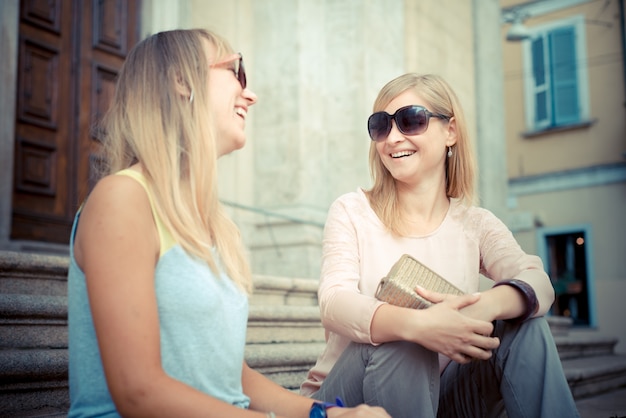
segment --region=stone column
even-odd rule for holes
[[[318,278],[321,257],[322,229],[329,205],[341,194],[369,185],[368,153],[369,145],[366,123],[376,93],[385,82],[403,71],[403,1],[346,1],[269,0],[252,3],[253,28],[254,86],[260,100],[253,110],[254,154],[254,205],[280,214],[284,217],[260,216],[247,241],[251,250],[254,273],[298,277]]]
[[[502,64],[502,46],[500,2],[496,0],[473,0],[474,37],[476,101],[477,134],[476,147],[479,170],[479,180],[478,189],[481,206],[488,208],[505,221],[508,180],[507,165],[503,75]]]
[[[142,0],[141,5],[141,33],[140,40],[148,36],[163,31],[168,30],[185,28],[189,26],[191,11],[190,0],[180,0],[175,2],[167,0]]]

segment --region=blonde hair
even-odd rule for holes
[[[233,51],[226,40],[214,33],[203,29],[165,31],[155,34],[138,43],[129,53],[119,74],[113,101],[102,125],[105,165],[104,175],[111,174],[140,162],[155,204],[157,214],[174,239],[189,253],[206,261],[215,274],[219,275],[218,263],[235,283],[248,293],[252,288],[251,275],[238,228],[228,216],[218,200],[217,181],[217,158],[216,139],[208,97],[209,58],[205,54],[207,40],[214,48],[217,59]],[[181,94],[181,87],[193,95],[193,101]],[[219,263],[214,251],[219,255]]]
[[[457,96],[447,82],[439,76],[430,74],[424,75],[409,73],[398,77],[386,84],[379,93],[374,103],[373,112],[383,111],[391,101],[404,92],[411,89],[428,103],[431,112],[453,117],[456,121],[457,141],[453,148],[453,155],[446,159],[445,169],[446,173],[446,196],[454,198],[458,198],[465,203],[473,204],[476,172],[475,159],[472,149],[464,114]],[[370,170],[374,184],[367,194],[374,211],[391,232],[399,236],[403,236],[404,222],[400,209],[396,182],[383,163],[376,149],[376,145],[373,141],[370,145],[369,158]]]

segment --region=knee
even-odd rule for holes
[[[537,349],[544,347],[551,350],[554,346],[554,339],[547,321],[544,317],[539,317],[530,319],[521,323],[513,323],[506,321],[497,321],[496,328],[496,335],[501,339],[501,347],[514,346],[519,347],[528,344],[532,345],[533,352],[537,353]]]
[[[538,338],[552,340],[552,334],[548,323],[545,317],[539,317],[535,318],[532,318],[521,323],[520,326],[525,333],[531,334],[534,338]]]
[[[410,363],[430,364],[434,363],[438,363],[438,356],[436,352],[431,351],[420,345],[414,343],[403,341],[399,341],[381,344],[375,348],[375,352],[372,358],[378,361],[391,362],[395,362],[406,365]]]

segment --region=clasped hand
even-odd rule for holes
[[[428,337],[419,343],[427,348],[440,353],[461,364],[465,364],[474,359],[485,360],[490,358],[493,350],[499,346],[500,342],[498,338],[490,336],[493,331],[493,324],[487,309],[479,303],[481,297],[481,293],[457,296],[430,291],[418,286],[415,291],[420,295],[434,304],[422,312],[427,316]]]

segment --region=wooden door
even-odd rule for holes
[[[73,216],[93,184],[93,163],[98,161],[98,144],[92,134],[92,127],[106,109],[111,99],[116,75],[129,49],[139,40],[139,0],[21,0],[20,9],[18,76],[15,138],[14,179],[11,238],[17,240],[68,243]]]

